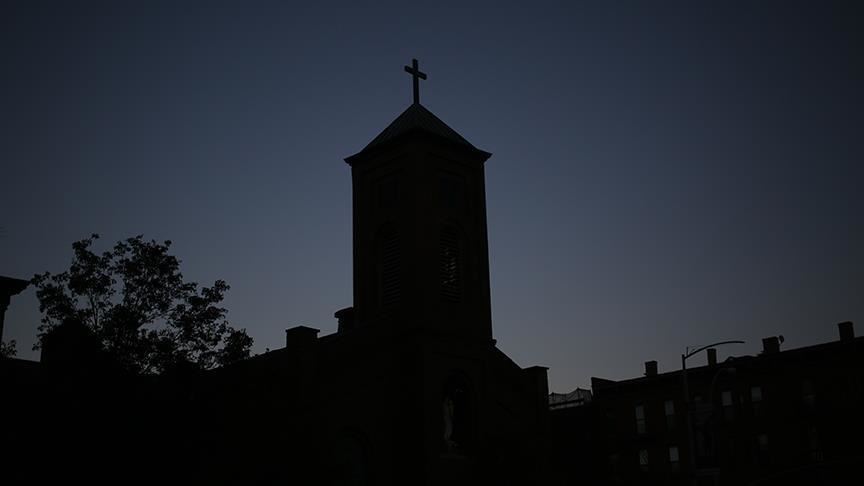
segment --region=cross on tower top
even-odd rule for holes
[[[412,59],[412,66],[404,66],[405,71],[412,75],[413,81],[413,100],[414,104],[420,104],[419,89],[419,79],[427,80],[427,75],[419,70],[419,64],[417,59]]]

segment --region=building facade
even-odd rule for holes
[[[731,357],[719,363],[714,353],[708,353],[708,365],[658,374],[657,362],[647,361],[644,377],[618,381],[592,378],[592,400],[581,407],[553,408],[550,413],[550,438],[556,457],[578,458],[576,468],[596,484],[766,485],[781,484],[861,484],[864,446],[858,439],[864,431],[864,393],[864,338],[855,338],[851,321],[839,324],[840,338],[835,342],[781,351],[779,337],[764,338],[762,352],[756,356]],[[567,470],[563,459],[556,459],[556,471]],[[569,440],[578,429],[580,441]]]

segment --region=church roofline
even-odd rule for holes
[[[438,143],[443,142],[456,148],[472,152],[483,162],[490,157],[491,153],[478,149],[418,102],[410,106],[392,122],[377,136],[359,152],[344,159],[347,163],[352,166],[357,162],[361,161],[382,147],[401,142],[416,141],[418,137],[433,139]]]
[[[467,151],[470,157],[476,159],[478,163],[483,163],[491,157],[491,153],[472,147],[467,147],[429,133],[418,130],[413,130],[398,137],[398,138],[375,147],[369,150],[365,149],[344,159],[348,165],[354,166],[376,156],[390,148],[402,146],[402,147],[414,145],[430,147],[444,147],[460,151]]]

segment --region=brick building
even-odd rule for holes
[[[647,361],[643,377],[617,381],[592,378],[592,400],[579,407],[550,409],[551,441],[558,477],[566,483],[567,460],[589,484],[678,484],[715,485],[824,484],[861,484],[860,464],[864,463],[864,444],[857,440],[864,431],[864,338],[855,338],[851,321],[839,324],[840,338],[833,342],[781,351],[781,337],[764,338],[760,355],[732,357],[719,362],[710,348],[707,365],[659,374],[656,361]],[[689,397],[684,397],[685,379]]]

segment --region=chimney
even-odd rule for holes
[[[533,366],[528,368],[522,369],[523,373],[535,395],[535,412],[537,416],[541,421],[545,421],[545,412],[548,411],[548,399],[549,395],[548,380],[548,368],[541,366]]]
[[[711,366],[715,366],[717,363],[717,352],[715,348],[709,348],[708,350],[707,348],[707,353],[708,365]]]
[[[650,377],[656,376],[658,373],[658,366],[657,361],[653,360],[645,362],[645,376]]]
[[[297,346],[304,346],[313,343],[317,340],[317,335],[320,331],[316,329],[301,325],[286,330],[286,347]]]
[[[354,307],[349,307],[338,310],[333,316],[338,320],[338,325],[337,332],[341,333],[342,332],[348,331],[354,328],[356,324],[354,318]]]
[[[763,346],[763,350],[762,354],[771,354],[779,352],[780,342],[779,338],[776,335],[771,337],[763,338],[762,340]]]
[[[849,321],[845,321],[838,324],[839,332],[841,341],[850,341],[855,338],[853,322]]]

